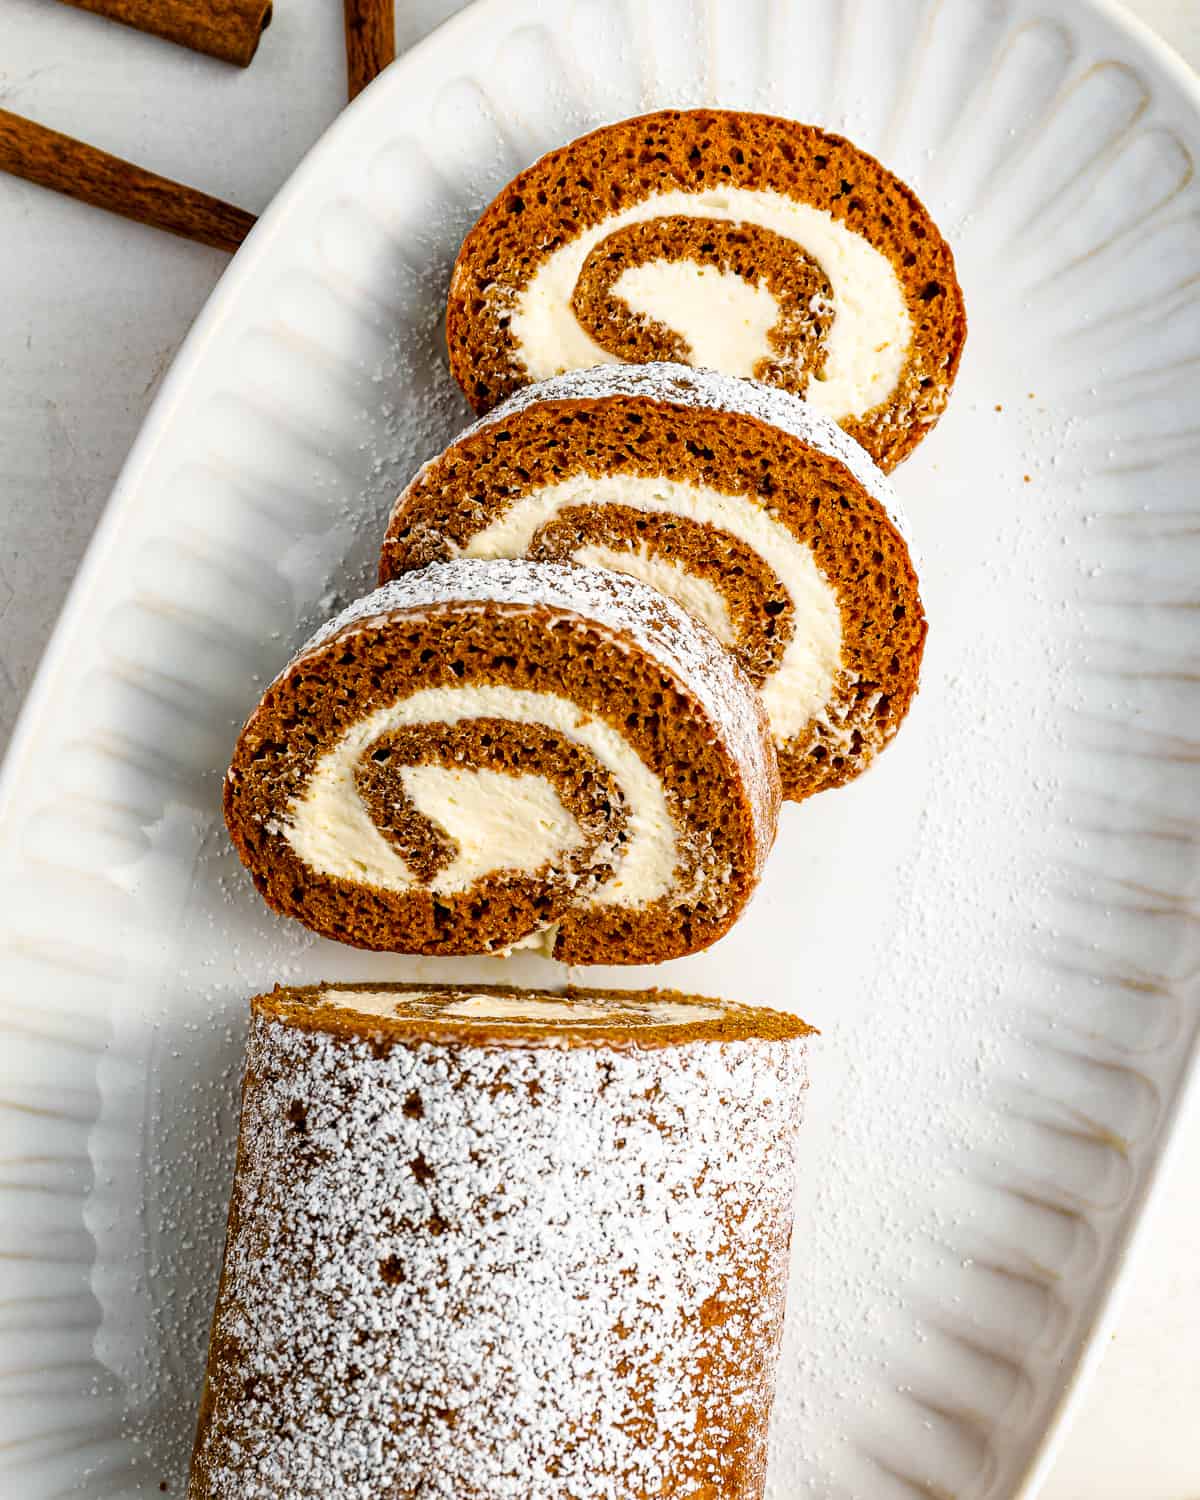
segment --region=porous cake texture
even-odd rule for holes
[[[615,362],[680,361],[762,381],[804,396],[859,441],[885,471],[905,457],[939,418],[954,381],[966,333],[966,316],[950,248],[912,190],[852,142],[815,127],[761,114],[701,109],[661,111],[604,127],[538,160],[503,189],[467,235],[455,265],[448,301],[447,338],[452,371],[475,410],[486,411],[518,387],[575,368]]]
[[[927,626],[906,526],[886,477],[854,441],[802,399],[759,383],[671,363],[602,366],[572,372],[517,390],[421,469],[396,502],[381,553],[381,582],[435,561],[457,558],[524,557],[608,568],[637,577],[675,599],[731,649],[764,698],[786,796],[796,801],[861,773],[897,732],[917,689]]]
[[[774,838],[780,797],[777,763],[762,705],[750,681],[711,633],[660,592],[624,574],[552,563],[458,561],[406,574],[358,602],[323,629],[271,685],[240,736],[225,783],[226,820],[234,842],[268,904],[328,937],[366,948],[425,954],[490,953],[530,945],[567,962],[647,963],[702,949],[729,929],[751,896]]]

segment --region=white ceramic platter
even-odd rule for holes
[[[227,847],[218,811],[220,778],[239,723],[294,642],[368,579],[391,496],[466,418],[445,370],[439,327],[449,265],[461,235],[501,182],[540,153],[595,124],[672,102],[760,108],[842,129],[914,183],[956,247],[972,326],[950,414],[896,478],[925,549],[924,590],[932,624],[923,692],[905,731],[868,778],[787,813],[764,889],[735,933],[708,954],[658,970],[609,971],[617,984],[664,980],[797,1009],[819,1026],[791,1310],[774,1435],[772,1496],[995,1499],[1031,1492],[1098,1329],[1179,1109],[1198,1027],[1200,508],[1195,491],[1200,381],[1200,92],[1178,62],[1096,0],[562,0],[486,0],[409,54],[336,123],[238,255],[166,381],[96,537],[12,746],[0,795],[0,1491],[7,1500],[181,1494],[228,1192],[246,997],[278,980],[373,976],[565,978],[542,961],[393,961],[320,943],[263,911]]]

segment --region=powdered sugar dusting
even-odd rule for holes
[[[739,1496],[759,1493],[784,1294],[804,1060],[804,1040],[744,1040],[643,1048],[374,1043],[299,1029],[258,1013],[252,1024],[233,1225],[213,1337],[212,1408],[189,1493],[193,1500],[371,1500],[419,1494],[431,1500],[483,1493],[496,1500],[620,1500],[676,1482]]]
[[[349,627],[373,625],[393,613],[446,604],[489,604],[525,605],[564,610],[629,639],[663,666],[702,707],[716,736],[734,760],[751,800],[760,868],[772,844],[779,797],[778,772],[766,717],[756,690],[729,653],[704,626],[672,600],[628,575],[566,564],[505,560],[456,560],[404,574],[354,602],[320,629],[299,652],[287,669]]]
[[[615,364],[576,369],[520,388],[464,431],[456,441],[487,430],[537,403],[574,400],[603,400],[621,396],[647,399],[690,408],[736,413],[764,423],[837,461],[881,507],[908,547],[913,548],[911,530],[894,490],[867,452],[847,433],[803,399],[783,389],[753,380],[672,362],[655,362],[643,364]]]

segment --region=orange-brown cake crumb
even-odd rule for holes
[[[845,782],[866,768],[898,730],[917,690],[927,625],[904,521],[886,478],[843,432],[796,397],[755,383],[675,364],[608,366],[569,373],[517,391],[423,467],[396,502],[381,553],[381,582],[428,563],[461,556],[514,557],[600,565],[644,579],[699,616],[733,651],[764,697],[786,797],[796,800]]]
[[[540,159],[501,190],[463,242],[452,279],[446,317],[451,368],[474,409],[484,412],[519,386],[569,369],[618,360],[673,359],[769,382],[814,401],[889,470],[905,457],[939,418],[955,378],[967,328],[951,250],[913,191],[851,142],[815,127],[761,114],[703,109],[667,110],[606,126]]]
[[[361,947],[424,954],[488,953],[532,945],[567,962],[644,963],[697,951],[730,928],[757,884],[775,833],[780,794],[776,759],[754,687],[718,643],[670,600],[622,575],[548,563],[459,561],[406,575],[358,602],[321,632],[268,689],[240,737],[226,781],[226,820],[235,845],[267,903],[329,937]]]

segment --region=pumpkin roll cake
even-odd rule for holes
[[[567,990],[564,994],[392,984],[279,989],[252,1002],[236,1170],[188,1500],[330,1500],[334,1497],[426,1497],[430,1500],[651,1500],[760,1500],[784,1306],[808,1027],[790,1015],[666,991]]]
[[[859,446],[797,396],[753,382],[670,363],[604,366],[568,373],[515,392],[422,469],[396,502],[381,555],[382,582],[439,559],[521,557],[602,567],[635,576],[677,600],[731,649],[761,692],[777,752],[785,797],[797,800],[856,776],[895,734],[917,690],[926,624],[904,522],[887,479]]]
[[[451,279],[446,334],[452,371],[476,411],[488,410],[517,387],[575,368],[614,362],[680,361],[762,381],[802,396],[855,437],[886,471],[906,456],[942,413],[955,377],[967,327],[951,250],[913,191],[851,142],[818,128],[760,114],[703,109],[663,111],[607,126],[543,157],[502,189],[463,242]]]
[[[700,950],[728,930],[753,892],[774,838],[780,798],[779,772],[764,713],[752,683],[711,633],[671,600],[630,576],[558,563],[462,560],[406,574],[358,601],[319,632],[269,688],[240,736],[225,784],[226,820],[234,842],[267,904],[330,938],[367,948],[419,954],[486,954],[527,946],[572,963],[648,963]]]

